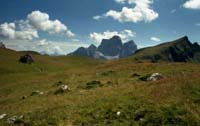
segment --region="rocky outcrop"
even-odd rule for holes
[[[123,45],[122,48],[120,55],[120,58],[127,57],[133,54],[135,54],[133,53],[137,50],[137,46],[134,41],[133,42],[132,40],[128,42]]]
[[[97,47],[94,45],[93,44],[91,45],[87,48],[81,47],[77,49],[77,50],[72,53],[68,54],[71,55],[84,56],[93,58],[98,59],[116,59],[126,57],[132,55],[137,49],[137,45],[133,42],[135,41],[130,41],[126,43],[123,44],[121,38],[118,36],[114,36],[110,39],[103,39],[100,45]]]
[[[123,46],[121,38],[119,36],[115,36],[110,39],[103,39],[99,47],[98,46],[98,51],[102,53],[103,55],[108,56],[115,56],[120,55],[121,49],[122,51],[122,46]]]
[[[21,63],[32,64],[34,61],[31,55],[30,54],[26,54],[22,56],[21,56],[19,60]]]

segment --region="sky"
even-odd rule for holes
[[[171,41],[184,36],[187,35],[192,42],[200,42],[200,0],[0,0],[0,41],[4,43],[7,48],[18,50],[28,50],[37,51],[42,53],[64,55],[73,51],[81,46],[86,47],[92,44],[99,45],[102,39],[108,39],[115,35],[121,36],[123,43],[133,39],[140,49],[141,48],[149,46],[153,46],[164,42]]]

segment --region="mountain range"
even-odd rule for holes
[[[99,47],[97,47],[93,45],[91,45],[87,48],[81,47],[69,55],[85,56],[97,59],[116,59],[121,58],[130,57],[136,60],[150,60],[153,62],[161,61],[178,62],[200,62],[200,47],[198,43],[197,42],[193,43],[189,40],[187,36],[185,36],[176,40],[169,42],[165,42],[161,44],[151,47],[144,48],[140,49],[137,50],[137,46],[133,40],[130,41],[123,44],[121,39],[119,36],[115,36],[110,39],[103,39]]]
[[[176,40],[168,42],[165,42],[161,44],[155,46],[138,49],[137,46],[133,40],[131,40],[125,43],[122,43],[122,39],[118,36],[113,36],[112,38],[108,39],[103,39],[99,46],[97,48],[95,45],[91,44],[88,48],[82,47],[79,48],[73,52],[67,55],[74,56],[81,56],[88,57],[96,59],[102,59],[107,60],[123,58],[129,58],[135,60],[149,60],[153,62],[165,61],[166,62],[189,62],[200,63],[200,47],[198,43],[196,42],[192,43],[188,38],[189,37],[185,36]],[[4,44],[0,41],[0,48],[6,48]],[[32,51],[21,51],[24,52],[28,53],[32,53],[34,52]],[[40,53],[35,52],[34,53],[38,54]]]
[[[129,41],[123,44],[121,38],[118,36],[113,36],[112,38],[108,39],[103,39],[100,45],[97,47],[94,45],[93,44],[91,45],[87,48],[81,47],[79,48],[75,51],[69,54],[70,55],[84,56],[93,58],[98,59],[115,59],[127,57],[131,55],[137,50],[137,46],[133,40]]]

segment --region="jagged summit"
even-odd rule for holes
[[[78,49],[69,55],[71,55],[86,56],[97,59],[114,59],[126,57],[132,55],[137,49],[137,45],[132,40],[128,42],[123,44],[121,38],[118,36],[113,36],[112,38],[108,39],[103,39],[100,45],[97,47],[94,45],[93,44],[91,45],[87,48],[83,48],[83,47]]]

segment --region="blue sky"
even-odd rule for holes
[[[60,54],[66,54],[81,46],[87,46],[92,43],[98,45],[102,38],[108,38],[115,34],[121,36],[124,42],[131,39],[134,40],[139,47],[152,46],[166,41],[170,41],[178,38],[187,35],[192,42],[200,42],[200,0],[58,0],[1,0],[0,9],[0,40],[9,48],[20,50],[33,50],[53,54],[55,53]]]

